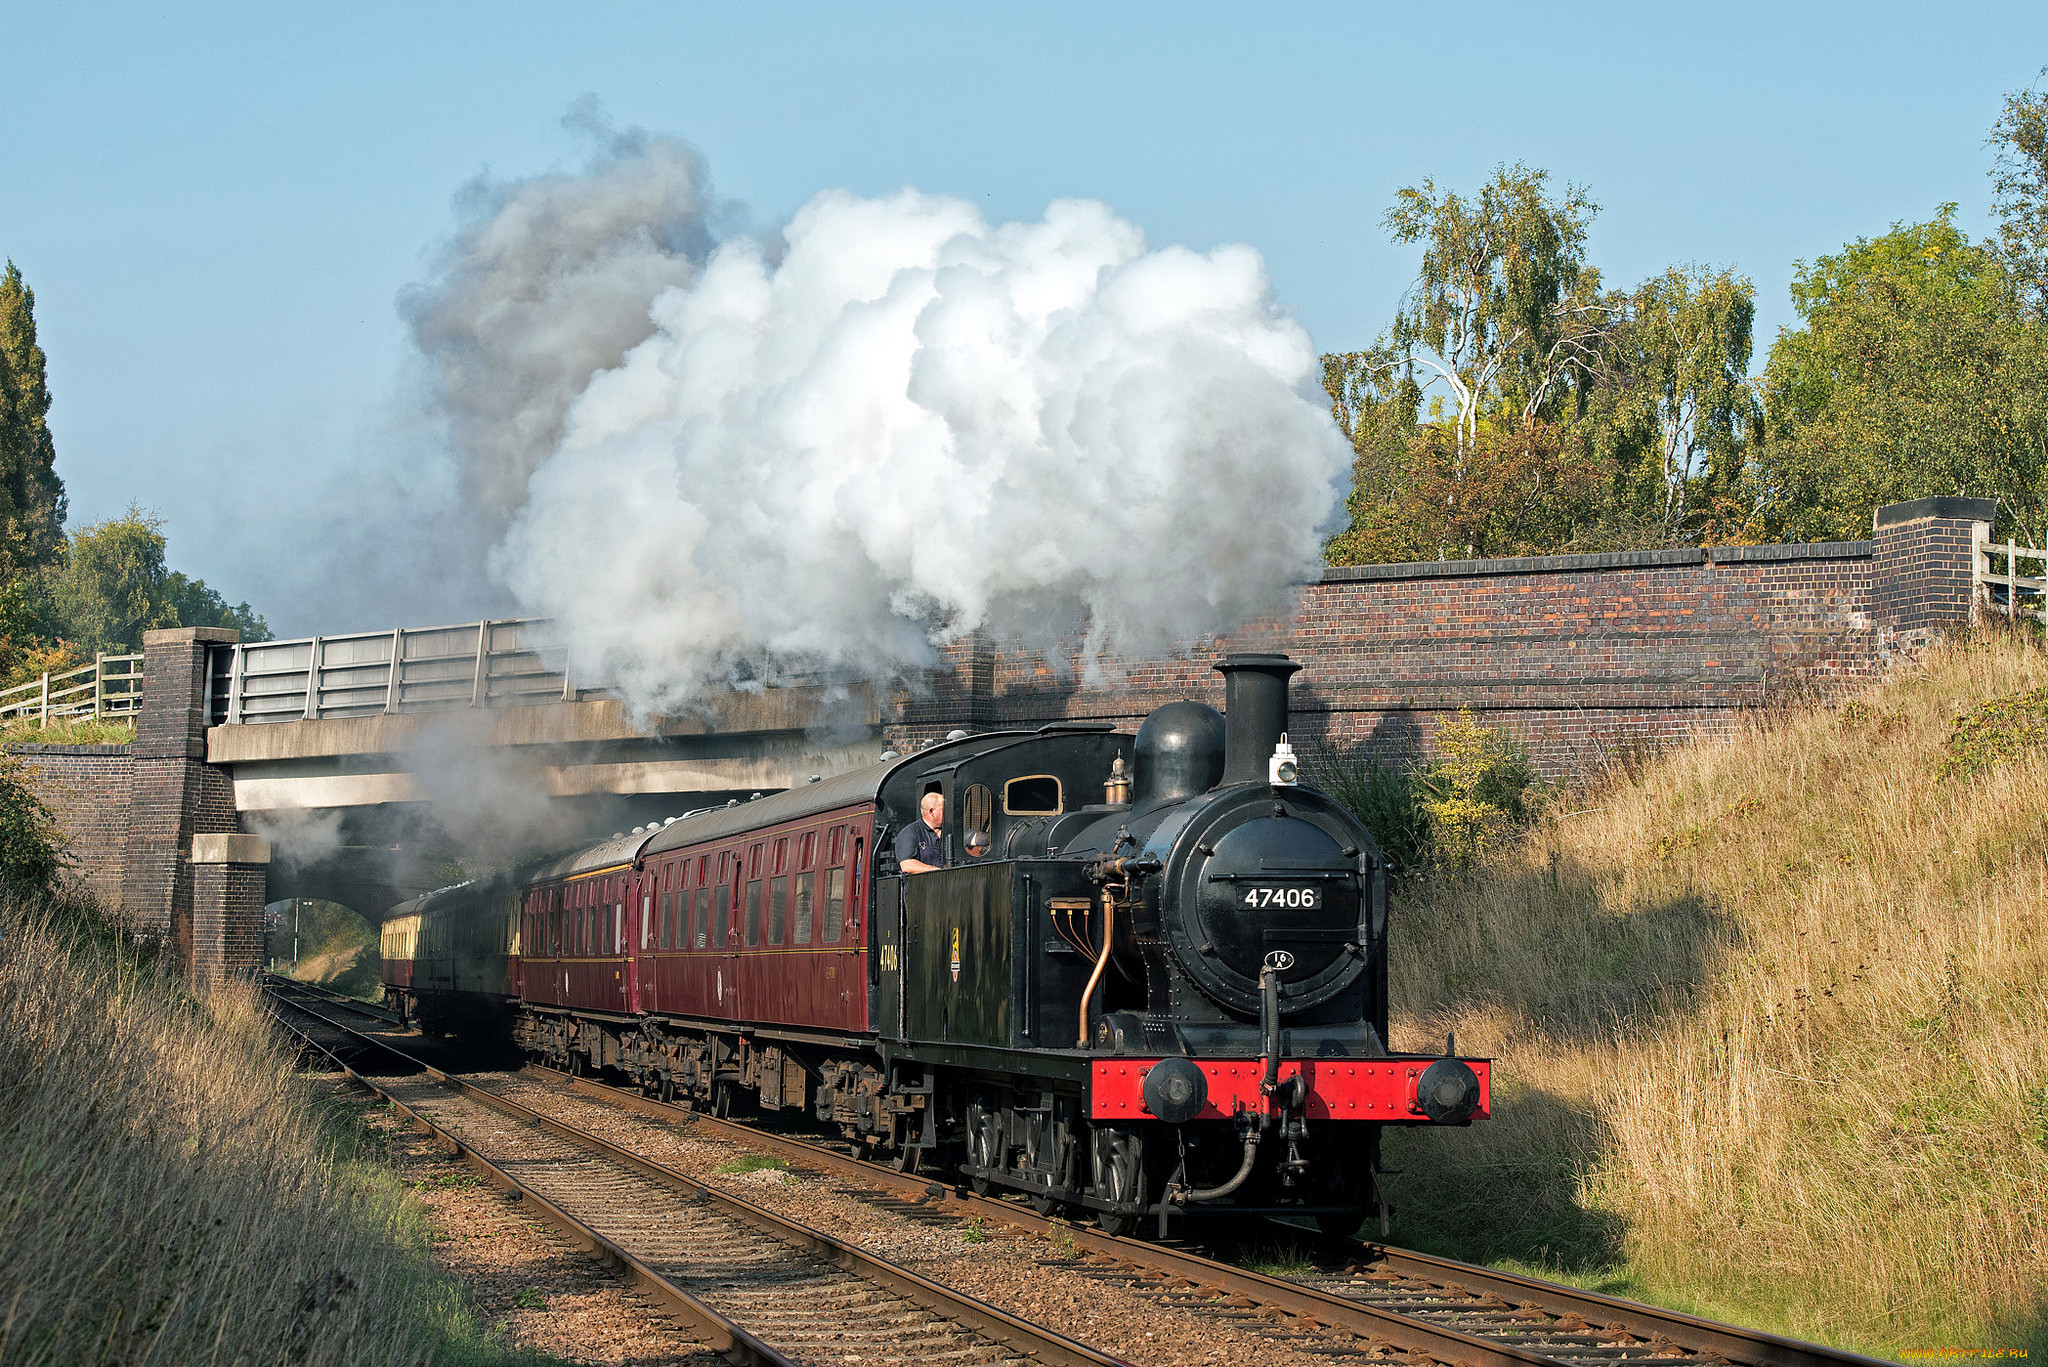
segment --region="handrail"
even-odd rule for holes
[[[131,715],[140,708],[143,655],[98,655],[92,663],[61,672],[44,671],[39,677],[0,691],[0,723],[33,720],[39,730],[55,720]],[[117,671],[110,666],[128,666]]]
[[[2015,543],[1992,543],[1987,540],[1977,542],[1975,549],[1981,554],[1973,557],[1972,600],[1981,614],[1996,613],[2001,606],[2009,624],[2014,624],[2023,616],[2029,620],[2039,619],[2048,627],[2048,549],[2020,546]],[[2020,561],[2039,561],[2043,568],[2040,576],[2027,576],[2017,573]],[[2021,607],[2020,600],[2024,596],[2037,598],[2036,606]],[[1994,600],[1993,587],[2003,588],[2002,604]],[[2002,557],[2006,566],[2001,574],[1994,567]]]

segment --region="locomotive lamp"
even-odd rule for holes
[[[1298,762],[1284,731],[1269,761],[1269,782],[1274,786],[1284,786],[1296,784],[1298,777]]]

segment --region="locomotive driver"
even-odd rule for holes
[[[919,874],[945,868],[944,850],[939,831],[944,809],[944,798],[939,792],[924,794],[920,804],[920,819],[907,824],[897,837],[894,850],[900,870],[908,874]]]

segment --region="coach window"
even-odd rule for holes
[[[769,918],[766,944],[781,946],[785,941],[788,879],[786,875],[772,878],[769,884]]]
[[[761,882],[757,879],[746,883],[745,919],[744,924],[745,945],[754,946],[759,943],[761,912]],[[758,863],[759,846],[755,846],[756,863]]]
[[[825,899],[824,903],[823,940],[827,943],[839,943],[842,939],[842,919],[845,900],[846,870],[842,867],[828,867],[824,872]]]
[[[787,837],[781,837],[776,840],[774,844],[772,869],[771,873],[780,875],[786,872],[789,841]]]
[[[708,923],[711,894],[710,888],[699,886],[695,892],[694,947],[699,950],[707,948]]]
[[[806,831],[799,836],[797,863],[797,868],[806,869],[811,866],[815,842],[815,831]]]
[[[1059,779],[1051,775],[1036,775],[1013,778],[1004,785],[1004,810],[1007,815],[1058,815],[1062,810],[1062,791]]]
[[[727,946],[731,941],[730,927],[731,899],[732,888],[721,881],[714,891],[715,933],[712,943],[717,947]]]
[[[750,847],[748,854],[748,869],[747,878],[759,878],[761,867],[763,847],[762,843],[756,843]]]
[[[814,873],[806,871],[795,875],[793,879],[795,905],[794,909],[795,931],[794,944],[807,945],[811,943],[813,928],[813,915],[812,900]]]
[[[837,825],[828,831],[827,850],[824,863],[837,864],[843,863],[845,827]]]

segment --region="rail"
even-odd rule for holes
[[[1133,1271],[1138,1289],[1149,1284],[1198,1288],[1321,1325],[1348,1330],[1369,1344],[1455,1367],[1608,1367],[1623,1360],[1682,1367],[1882,1367],[1876,1360],[1857,1354],[1527,1277],[1377,1244],[1347,1244],[1342,1262],[1364,1275],[1277,1277],[1205,1258],[1191,1250],[1103,1233],[999,1199],[935,1185],[927,1175],[908,1175],[813,1143],[645,1097],[637,1092],[530,1064],[525,1071],[557,1079],[571,1091],[785,1158],[796,1168],[829,1172],[914,1201],[1062,1238],[1099,1267],[1117,1263]]]
[[[100,653],[92,664],[61,672],[44,671],[39,677],[0,692],[0,724],[29,721],[40,729],[55,721],[132,716],[140,707],[143,671],[141,655],[110,655]]]
[[[209,725],[254,724],[536,705],[612,695],[608,681],[585,676],[572,665],[570,647],[555,632],[551,618],[513,618],[449,625],[212,646],[209,651]],[[817,683],[820,677],[795,664],[765,657],[738,662],[739,679],[773,688]]]
[[[255,724],[573,701],[589,693],[572,676],[567,647],[554,640],[546,619],[489,619],[473,623],[216,646],[210,651],[210,724]]]
[[[264,983],[269,998],[418,1070],[442,1091],[573,1146],[606,1164],[637,1175],[736,1226],[748,1227],[815,1263],[848,1274],[929,1313],[936,1322],[1047,1367],[1134,1367],[1126,1360],[1096,1350],[909,1269],[863,1247],[776,1214],[613,1141],[435,1067],[384,1040],[338,1022],[290,995],[304,986],[270,976]],[[675,1257],[653,1253],[649,1241],[613,1242],[588,1218],[544,1197],[424,1110],[391,1087],[381,1086],[273,1011],[272,1015],[306,1045],[328,1055],[356,1083],[372,1091],[451,1148],[495,1184],[534,1206],[543,1217],[625,1272],[635,1286],[690,1322],[710,1346],[733,1362],[795,1367],[765,1336],[796,1337],[791,1326],[768,1313],[759,1337],[728,1316],[734,1299],[722,1296],[716,1305],[673,1281]],[[958,1343],[933,1345],[939,1358],[959,1358]],[[725,1287],[740,1279],[737,1262]]]
[[[1973,564],[1973,600],[1980,615],[2002,615],[2013,625],[2020,620],[2039,621],[2048,627],[2048,550],[1985,541],[1977,543]],[[2019,567],[2025,563],[2039,564],[2043,572],[2037,576],[2020,575]],[[2003,573],[1997,569],[2002,560]]]

